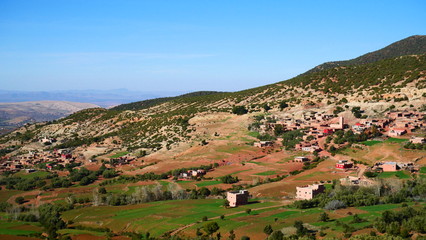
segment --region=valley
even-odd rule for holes
[[[105,109],[97,107],[81,110],[57,120],[28,124],[0,137],[0,239],[37,239],[45,237],[67,239],[284,239],[423,239],[426,232],[426,73],[425,36],[413,36],[353,61],[322,65],[313,70],[286,81],[237,92],[197,92],[176,97],[147,100]]]

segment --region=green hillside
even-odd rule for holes
[[[169,97],[150,99],[142,101],[125,104],[122,104],[111,109],[114,110],[139,110],[148,108],[162,103],[181,98],[185,98],[199,96],[203,96],[217,94],[221,92],[211,91],[197,91],[199,92],[194,92],[174,97]]]
[[[376,51],[368,53],[353,59],[344,61],[337,61],[329,62],[319,65],[312,69],[303,74],[305,75],[316,72],[341,66],[346,66],[357,65],[376,62],[381,60],[398,57],[398,56],[423,54],[426,53],[426,35],[414,35],[396,42],[386,47]]]

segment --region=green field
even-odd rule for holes
[[[380,205],[366,206],[362,207],[358,207],[358,209],[366,211],[371,212],[383,211],[398,208],[402,206],[399,204],[382,204]]]
[[[26,173],[25,171],[21,171],[15,174],[14,175],[14,176],[23,178],[24,179],[31,179],[37,177],[41,178],[45,178],[49,173],[45,171],[38,171],[30,173]]]
[[[254,175],[265,176],[273,175],[278,174],[277,171],[264,171],[266,172],[262,172],[254,174]]]
[[[371,146],[382,143],[382,141],[378,141],[372,140],[370,141],[365,141],[360,143],[367,146]]]
[[[426,167],[421,167],[420,169],[420,173],[425,173],[426,175]]]
[[[75,209],[70,211],[64,212],[63,217],[67,221],[72,220],[77,224],[87,225],[91,227],[108,227],[115,231],[120,231],[124,229],[139,231],[147,231],[156,236],[160,236],[166,232],[180,227],[184,225],[196,222],[201,220],[204,215],[210,218],[237,212],[241,212],[248,208],[254,209],[264,207],[270,207],[279,204],[272,202],[259,203],[257,202],[236,208],[229,209],[222,207],[224,199],[199,199],[197,200],[183,200],[155,202],[137,205],[112,207],[113,206],[105,206]]]
[[[73,229],[62,229],[57,232],[64,235],[78,235],[83,234],[95,236],[105,236],[106,234],[106,232],[91,231],[87,230]]]
[[[402,179],[409,179],[410,177],[410,176],[407,172],[403,171],[399,171],[395,172],[383,172],[378,175],[379,178],[389,178],[396,177]]]
[[[390,138],[386,140],[383,142],[394,143],[401,143],[406,142],[409,140],[407,139],[394,138]]]
[[[204,181],[194,184],[198,187],[204,187],[214,185],[221,184],[222,182],[218,180],[213,180],[211,181]]]
[[[41,233],[41,228],[38,223],[33,223],[16,221],[8,222],[9,221],[0,220],[0,234],[15,235],[26,235],[36,233]]]
[[[123,152],[119,152],[109,157],[110,158],[118,158],[126,155],[130,152],[125,151]]]

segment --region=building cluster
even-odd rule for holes
[[[30,151],[26,154],[18,156],[10,157],[4,159],[0,165],[0,172],[4,172],[9,171],[15,172],[19,171],[23,169],[32,169],[36,165],[46,163],[46,169],[52,169],[54,165],[61,165],[65,166],[66,164],[71,163],[75,161],[77,157],[73,156],[71,150],[67,149],[57,149],[59,150],[37,152],[35,151]]]
[[[123,157],[114,158],[110,159],[110,165],[115,167],[117,166],[121,166],[130,164],[133,161],[137,159],[135,157],[125,156],[121,156]]]
[[[385,132],[385,134],[391,137],[400,136],[407,133],[411,133],[414,129],[424,127],[426,123],[424,120],[426,113],[410,111],[412,112],[389,112],[384,119],[358,119],[358,122],[351,126],[346,126],[344,117],[334,117],[334,115],[308,111],[303,114],[302,118],[298,119],[291,117],[285,117],[279,120],[275,117],[274,121],[267,121],[259,126],[261,133],[273,132],[278,125],[284,131],[302,130],[304,134],[303,141],[296,145],[294,149],[314,153],[322,150],[318,140],[332,134],[337,130],[350,129],[355,133],[362,133],[365,129],[370,129],[374,126],[378,131]],[[253,146],[260,147],[265,147],[272,146],[273,143],[268,141],[255,142]],[[413,139],[412,141],[424,143],[425,139]]]
[[[186,172],[180,173],[179,175],[179,179],[184,180],[196,178],[204,176],[206,173],[207,172],[203,169],[200,169],[196,170],[189,170]]]
[[[424,127],[425,125],[425,121],[423,120],[426,113],[410,111],[411,112],[391,112],[387,113],[387,117],[390,121],[389,127],[389,131],[387,132],[388,136],[392,137],[399,136],[403,135],[407,133],[411,133],[414,129]]]
[[[373,166],[372,170],[386,172],[394,172],[402,170],[404,170],[412,172],[418,171],[418,166],[411,162],[378,162]]]

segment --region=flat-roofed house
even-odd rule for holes
[[[408,132],[404,129],[400,128],[393,128],[389,131],[388,135],[391,136],[400,136],[405,134],[406,133]]]
[[[339,169],[348,169],[353,167],[353,163],[351,162],[346,161],[348,160],[341,160],[337,163],[336,163],[335,167]]]
[[[400,169],[397,163],[395,162],[386,162],[382,164],[381,167],[383,170],[383,172],[394,172],[399,170]]]
[[[309,160],[309,158],[301,156],[297,157],[295,157],[294,160],[296,162],[308,162]]]
[[[227,198],[230,207],[236,207],[241,205],[245,205],[248,203],[249,193],[247,190],[238,190],[240,191],[235,191],[227,192]]]
[[[314,185],[309,185],[300,187],[296,187],[296,195],[297,199],[301,199],[308,200],[312,199],[319,194],[324,192],[325,190],[325,188],[323,184],[312,184]]]
[[[411,143],[418,144],[422,144],[426,143],[426,139],[423,137],[414,137],[409,140]]]

